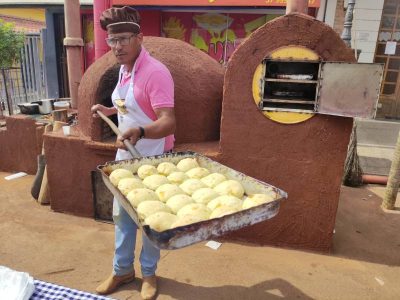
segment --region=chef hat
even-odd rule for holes
[[[121,8],[112,8],[105,10],[102,14],[100,18],[100,24],[102,29],[107,31],[110,34],[120,33],[125,32],[140,33],[140,16],[137,10],[128,6],[125,6]]]

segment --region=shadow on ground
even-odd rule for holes
[[[374,263],[383,264],[394,266],[400,266],[400,236],[399,232],[400,224],[400,214],[384,212],[380,207],[382,200],[379,196],[369,190],[365,186],[358,188],[342,187],[341,199],[339,205],[336,221],[332,255],[343,257]]]
[[[182,300],[193,299],[204,299],[211,300],[216,299],[220,300],[249,299],[261,299],[265,300],[286,299],[291,299],[311,300],[313,299],[285,280],[278,278],[261,282],[261,283],[249,287],[234,285],[227,285],[216,287],[207,287],[189,284],[191,282],[181,282],[171,279],[163,277],[158,278],[159,289],[162,296],[168,296],[174,299]],[[134,286],[130,285],[126,285],[120,288],[119,291],[125,290],[140,291],[141,281],[140,279],[135,281]],[[137,294],[133,292],[132,297],[125,298],[128,299],[135,299]]]

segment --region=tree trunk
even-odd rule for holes
[[[393,210],[395,206],[396,199],[399,187],[400,181],[400,132],[398,138],[396,145],[395,151],[392,163],[386,188],[384,198],[382,204],[382,208]]]

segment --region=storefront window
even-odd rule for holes
[[[250,35],[255,30],[270,20],[279,15],[243,14],[238,13],[232,14],[208,12],[203,13],[181,12],[162,12],[162,35],[166,37],[179,39],[188,42],[209,55],[222,64],[226,63],[234,51],[246,37]]]

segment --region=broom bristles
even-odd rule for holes
[[[354,122],[349,144],[348,149],[347,157],[345,163],[343,182],[344,185],[352,187],[357,187],[362,185],[362,176],[363,172],[359,162],[359,158],[357,152],[357,142],[356,127],[356,123]]]

